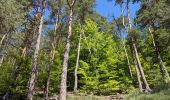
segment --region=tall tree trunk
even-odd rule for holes
[[[69,0],[67,0],[68,5],[70,9],[69,10],[69,14],[68,18],[69,16],[68,25],[68,30],[67,34],[66,45],[64,55],[63,61],[62,72],[61,76],[60,91],[59,100],[66,100],[67,90],[67,71],[68,63],[70,48],[70,40],[72,32],[72,27],[73,13],[73,7],[76,1],[77,0],[73,0],[70,4]]]
[[[149,86],[145,77],[143,69],[139,58],[137,48],[135,42],[134,37],[131,37],[131,40],[135,55],[138,65],[139,70],[144,84],[145,86],[145,90],[146,88],[145,92],[151,92],[152,91]],[[132,31],[132,25],[130,17],[130,11],[129,6],[129,2],[127,2],[127,6],[128,20],[130,32]]]
[[[138,79],[139,91],[142,92],[143,92],[142,84],[141,81],[139,71],[137,65],[137,63],[135,57],[134,52],[132,48],[134,47],[130,46],[131,48],[131,54],[134,65],[136,71],[137,81]]]
[[[125,42],[123,37],[121,35],[122,39],[122,40],[124,51],[125,52],[128,65],[129,72],[131,80],[133,77],[131,67],[131,66],[128,55]],[[122,4],[120,5],[121,9],[122,21],[122,23],[126,31],[128,32],[128,30],[125,24],[124,17],[123,13]]]
[[[142,83],[141,83],[139,71],[137,67],[136,61],[134,59],[134,64],[135,68],[138,81],[139,89],[140,92],[143,92]]]
[[[48,66],[47,73],[48,73],[47,78],[46,84],[45,95],[45,99],[48,100],[49,88],[50,81],[51,67],[54,61],[55,54],[55,50],[58,42],[56,41],[59,41],[59,38],[57,38],[56,34],[59,27],[61,14],[61,8],[62,4],[61,0],[59,0],[58,3],[58,7],[56,21],[54,32],[54,37],[52,43],[52,49],[50,53],[50,57],[49,60],[50,58],[49,62],[50,62]]]
[[[35,86],[36,77],[37,69],[38,57],[40,46],[41,39],[42,29],[44,14],[46,2],[46,0],[43,0],[42,3],[42,11],[41,15],[39,28],[39,32],[36,43],[35,48],[34,56],[33,60],[32,71],[28,86],[28,95],[27,93],[28,100],[33,100],[33,93]]]
[[[78,82],[77,72],[79,65],[79,59],[80,53],[81,43],[82,33],[80,33],[78,46],[77,49],[77,55],[76,64],[74,72],[75,81],[74,82],[74,92],[76,93],[77,92]]]
[[[124,50],[128,64],[128,67],[131,80],[133,77],[132,73],[131,66],[128,55],[125,43],[123,39],[122,39]]]
[[[139,58],[138,53],[135,42],[134,41],[132,37],[132,43],[134,50],[135,55],[138,65],[138,66],[140,73],[142,79],[146,90],[144,91],[147,92],[151,92],[152,91],[149,86],[145,77],[143,69]]]
[[[45,99],[48,100],[49,87],[50,81],[51,67],[52,66],[55,54],[55,49],[54,47],[52,51],[51,49],[50,56],[50,61],[48,62],[50,62],[48,66],[47,73],[48,74],[47,77],[46,87],[45,92]]]
[[[153,46],[155,50],[155,52],[157,56],[157,60],[159,61],[160,71],[162,75],[165,80],[165,82],[168,82],[169,80],[168,81],[169,75],[168,71],[167,71],[165,66],[162,60],[159,49],[155,40],[155,36],[153,32],[152,32],[150,27],[149,26],[149,31],[151,35]]]

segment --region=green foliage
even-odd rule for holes
[[[95,0],[77,0],[74,8],[71,43],[68,66],[67,85],[67,91],[73,91],[74,83],[74,71],[76,63],[77,53],[77,47],[81,33],[82,34],[79,66],[78,71],[78,89],[79,93],[102,95],[110,95],[118,93],[133,93],[138,87],[137,77],[131,55],[134,49],[130,48],[132,42],[130,38],[133,37],[135,41],[140,59],[145,75],[150,87],[156,92],[149,94],[134,94],[127,98],[130,99],[140,100],[147,99],[145,100],[166,99],[170,99],[169,95],[169,87],[166,89],[158,88],[160,84],[166,85],[162,81],[162,77],[160,73],[159,65],[153,44],[153,41],[147,27],[151,28],[156,38],[162,59],[169,73],[170,71],[170,30],[169,26],[170,22],[169,11],[169,1],[167,0],[123,0],[116,0],[117,4],[134,1],[135,2],[141,2],[141,9],[137,12],[137,16],[135,19],[136,24],[128,34],[128,37],[124,27],[122,24],[122,18],[127,16],[120,16],[120,18],[114,19],[113,23],[108,22],[103,16],[94,11]],[[21,99],[26,99],[27,87],[31,70],[35,44],[37,36],[39,23],[39,15],[37,14],[40,1],[34,2],[30,0],[0,0],[0,40],[4,34],[10,33],[2,44],[2,48],[0,48],[0,61],[4,54],[4,59],[0,68],[0,96],[4,95],[9,89],[14,100]],[[38,56],[38,68],[35,91],[44,92],[48,74],[47,70],[50,65],[51,67],[49,91],[49,96],[59,93],[60,80],[63,58],[63,54],[65,46],[68,24],[68,17],[66,16],[68,13],[68,5],[66,5],[66,0],[63,1],[61,5],[61,14],[62,12],[60,23],[58,30],[54,34],[54,21],[55,23],[58,7],[58,0],[48,0],[47,5],[47,12],[45,16],[45,22],[43,26],[43,32],[40,49],[41,49]],[[88,96],[82,96],[68,95],[68,99],[72,100],[76,99],[81,100],[91,99],[104,100],[104,97]],[[58,37],[59,41],[55,41],[56,45],[53,63],[50,63],[50,53],[52,49],[52,43],[54,38]],[[133,79],[130,79],[128,65],[124,49],[124,45],[126,47],[132,71]],[[20,66],[16,80],[13,78],[13,74],[17,66]],[[23,57],[22,53],[25,46],[28,50],[25,57]],[[42,99],[42,95],[40,96],[37,94],[35,98]],[[127,18],[125,18],[125,23],[127,26]],[[51,17],[46,18],[49,14]],[[9,87],[12,83],[13,87]]]
[[[23,8],[24,4],[27,5],[28,3],[29,2],[25,3],[23,2],[27,0],[25,0],[21,2],[19,2],[16,0],[1,0],[0,3],[0,20],[1,18],[0,23],[1,23],[0,28],[1,34],[5,34],[9,32],[9,31],[13,31],[20,26],[22,22],[24,19],[26,12],[24,12]]]
[[[93,21],[87,19],[86,24],[84,27],[84,32],[86,35],[87,40],[85,40],[84,39],[82,44],[80,58],[81,58],[80,65],[78,73],[79,73],[81,89],[80,91],[83,91],[88,93],[101,94],[106,95],[114,93],[119,91],[120,92],[127,92],[128,88],[125,85],[129,84],[130,81],[127,76],[127,73],[123,75],[122,74],[122,78],[118,77],[123,73],[125,73],[124,66],[125,62],[123,65],[116,65],[120,62],[121,62],[118,56],[116,48],[116,43],[113,39],[113,35],[108,33],[103,32],[99,32],[99,28],[97,26]],[[88,48],[86,42],[87,41],[88,41],[88,46],[89,46],[92,53],[91,55],[88,51]],[[125,78],[127,79],[122,79]]]

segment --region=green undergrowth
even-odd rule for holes
[[[133,95],[133,93],[129,95],[126,99],[127,100],[170,100],[170,86],[160,86],[156,89],[155,89],[153,93],[146,93],[148,94],[141,93],[143,94],[139,93],[134,93]]]

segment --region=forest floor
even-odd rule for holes
[[[82,96],[68,95],[68,99],[66,100],[170,100],[170,88],[166,90],[162,90],[158,92],[147,94],[136,93],[127,95],[115,96],[116,95],[110,96],[102,96],[104,97],[100,96]]]
[[[85,95],[87,96],[83,95],[85,96],[81,95],[76,95],[70,94],[68,95],[68,99],[66,100],[170,100],[170,88],[169,86],[167,87],[159,88],[159,89],[152,93],[142,93],[134,92],[130,94],[126,95],[120,95],[122,94],[107,96],[99,96]]]
[[[159,91],[160,92],[156,92],[148,94],[144,94],[138,93],[129,95],[125,100],[170,100],[170,88],[167,88],[167,89]]]
[[[78,95],[68,95],[67,99],[68,98],[67,100],[125,100],[125,97],[128,95],[118,95],[104,96],[98,96],[88,95],[84,96]]]

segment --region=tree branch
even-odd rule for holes
[[[67,4],[69,7],[70,9],[72,6],[69,2],[69,0],[67,0]]]
[[[73,7],[76,1],[77,0],[75,0],[73,1],[71,6]]]

